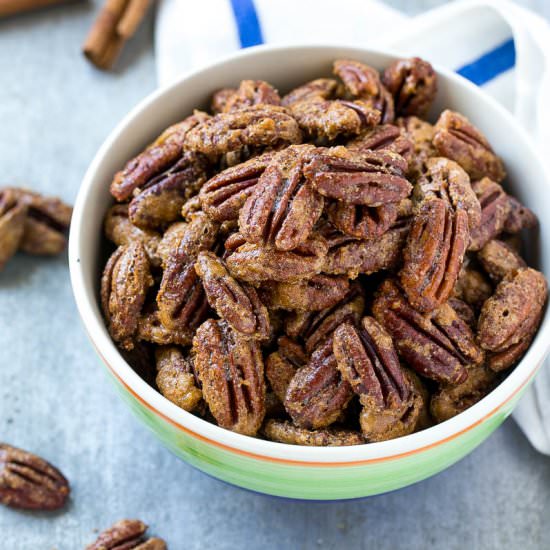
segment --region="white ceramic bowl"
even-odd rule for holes
[[[218,427],[180,409],[143,381],[124,360],[111,340],[102,318],[98,297],[103,217],[112,201],[108,190],[113,174],[168,126],[190,114],[194,108],[207,108],[211,93],[222,87],[236,86],[242,78],[265,79],[284,92],[310,79],[330,74],[332,61],[338,58],[353,58],[382,69],[396,57],[388,53],[363,49],[328,46],[264,47],[245,50],[211,66],[184,76],[175,83],[150,95],[129,113],[108,137],[92,162],[81,185],[72,220],[69,249],[71,278],[75,297],[81,317],[91,340],[121,394],[140,418],[179,456],[208,473],[237,485],[272,494],[303,498],[327,499],[361,497],[398,488],[438,472],[467,454],[493,431],[510,412],[543,360],[550,345],[548,311],[532,345],[522,361],[496,389],[474,406],[452,419],[418,433],[390,441],[343,448],[317,448],[286,445],[240,435]],[[443,108],[451,108],[466,115],[483,131],[506,165],[508,176],[504,186],[540,216],[540,238],[531,239],[529,261],[546,274],[550,273],[550,192],[549,177],[528,136],[518,125],[511,114],[471,83],[450,71],[436,67],[439,77],[439,91],[432,113],[434,119]]]

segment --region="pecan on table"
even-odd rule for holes
[[[515,356],[515,347],[525,350],[525,342],[530,342],[534,337],[541,319],[543,310],[547,297],[547,284],[543,274],[531,268],[521,268],[507,274],[497,286],[494,293],[483,305],[478,322],[478,339],[480,344],[484,349],[497,354],[505,352],[507,357]]]
[[[141,153],[129,161],[124,168],[115,175],[110,187],[111,193],[117,201],[124,201],[129,199],[135,189],[143,186],[150,180],[166,170],[180,159],[183,153],[183,147],[186,136],[191,129],[210,118],[208,114],[197,111],[192,115],[165,130],[158,138]]]
[[[99,535],[95,542],[87,546],[85,550],[166,550],[166,544],[161,538],[147,538],[145,534],[149,527],[139,520],[133,520],[125,519],[119,521]]]
[[[423,405],[413,393],[413,385],[400,364],[391,337],[375,319],[368,317],[363,317],[360,328],[346,323],[339,326],[334,333],[334,351],[339,369],[344,379],[348,381],[354,391],[359,397],[363,410],[360,416],[360,421],[363,434],[368,441],[381,441],[405,435],[414,431],[418,417]]]
[[[538,219],[535,213],[519,202],[519,200],[512,196],[508,196],[510,207],[510,211],[504,223],[504,227],[503,228],[506,233],[513,234],[519,233],[522,229],[532,229],[538,225]]]
[[[284,251],[251,243],[246,243],[239,246],[227,256],[226,262],[230,272],[238,279],[255,284],[267,281],[289,282],[295,282],[312,277],[321,271],[326,257],[327,249],[326,241],[321,237],[314,235],[292,251]]]
[[[280,105],[281,101],[279,94],[269,83],[261,80],[242,80],[238,89],[227,95],[214,96],[216,111],[226,113],[261,104]]]
[[[478,252],[477,257],[485,271],[494,281],[498,282],[504,278],[507,274],[521,268],[527,267],[526,263],[516,251],[509,245],[503,241],[495,239],[490,241]]]
[[[181,158],[165,172],[151,179],[140,188],[134,191],[135,195],[128,208],[129,218],[136,227],[155,230],[164,227],[179,219],[182,207],[191,196],[197,193],[206,179],[206,163],[204,158],[194,153],[185,152]]]
[[[193,128],[185,137],[185,145],[187,149],[215,157],[228,153],[235,153],[241,151],[246,147],[255,149],[268,148],[274,148],[302,142],[302,134],[295,119],[282,107],[271,105],[256,105],[228,113],[220,113]]]
[[[246,336],[264,341],[270,337],[270,325],[268,311],[261,301],[255,288],[248,284],[241,283],[231,276],[225,265],[224,261],[211,252],[203,251],[198,255],[195,270],[201,279],[209,304],[232,328]]]
[[[285,251],[294,249],[306,241],[323,211],[324,199],[316,193],[311,184],[304,176],[304,167],[316,148],[310,145],[298,145],[289,147],[276,155],[260,177],[258,183],[239,212],[239,231],[248,242],[263,244],[272,244],[276,249]]]
[[[28,206],[18,201],[17,194],[10,188],[0,190],[0,269],[2,269],[7,262],[18,250],[25,230],[25,222]]]
[[[297,426],[308,429],[325,428],[337,420],[353,396],[351,385],[341,377],[333,350],[332,338],[330,338],[313,352],[309,361],[306,365],[298,369],[288,386],[284,402],[285,408]]]
[[[134,344],[133,339],[138,327],[138,323],[148,289],[154,283],[150,271],[150,263],[143,245],[140,241],[133,241],[126,245],[120,246],[110,257],[104,270],[101,282],[101,301],[104,315],[112,338],[124,348],[131,350]]]
[[[331,427],[322,429],[312,430],[298,427],[287,421],[271,419],[263,425],[262,432],[266,438],[277,442],[296,445],[313,446],[343,446],[356,445],[365,443],[364,438],[359,432],[347,429]]]
[[[332,149],[321,149],[314,154],[312,159],[306,166],[304,172],[315,188],[321,195],[352,204],[360,204],[374,207],[389,203],[394,203],[408,197],[413,186],[403,177],[407,167],[407,162],[399,155],[387,150],[372,151],[362,153],[349,151],[343,147],[337,147]]]
[[[417,57],[396,60],[383,72],[382,81],[393,97],[396,115],[401,116],[409,116],[414,115],[422,117],[426,116],[435,98],[437,91],[437,76],[431,64]]]
[[[476,343],[471,329],[457,314],[449,304],[445,304],[430,315],[423,315],[411,307],[394,281],[386,280],[379,289],[372,310],[375,318],[391,335],[399,354],[411,368],[423,376],[444,383],[457,384],[467,379],[467,366],[480,364],[484,358],[484,354]]]
[[[157,387],[164,396],[178,406],[187,411],[193,411],[202,399],[202,393],[196,382],[191,358],[185,356],[180,348],[173,346],[157,347],[155,351],[155,358],[157,371],[156,380]]]
[[[206,182],[201,189],[199,194],[201,207],[211,218],[219,222],[229,220],[238,219],[240,209],[258,184],[258,180],[274,157],[274,152],[268,152],[242,163],[224,170]]]
[[[482,210],[480,223],[478,227],[471,232],[470,239],[469,250],[476,251],[481,249],[487,242],[496,237],[503,231],[511,210],[511,204],[508,196],[499,184],[488,178],[484,178],[478,181],[473,182],[472,187],[478,198]]]
[[[347,277],[318,274],[309,279],[295,283],[268,282],[262,286],[261,294],[267,305],[273,309],[279,309],[301,311],[316,311],[331,307],[337,304],[349,293],[349,281]]]
[[[32,510],[54,510],[64,507],[70,492],[69,484],[67,480],[59,470],[43,459],[31,453],[0,442],[0,503],[11,507]]]
[[[498,183],[504,179],[506,175],[502,161],[494,152],[486,138],[465,116],[450,110],[445,110],[440,116],[435,126],[436,131],[434,136],[433,143],[441,155],[455,161],[463,167],[473,180],[480,179],[487,176]]]
[[[220,426],[245,435],[255,435],[262,423],[265,413],[266,388],[264,378],[264,367],[261,350],[257,341],[246,337],[235,331],[224,321],[208,320],[197,329],[193,343],[194,365],[202,385],[203,396],[216,420]]]
[[[400,273],[400,279],[408,299],[412,306],[421,311],[428,312],[443,304],[451,295],[460,271],[469,240],[468,215],[466,211],[461,209],[454,211],[444,199],[436,198],[428,198],[422,201],[414,218],[403,253],[404,263]]]
[[[336,80],[329,78],[320,78],[307,83],[292,90],[282,98],[281,102],[283,106],[289,107],[295,103],[306,100],[318,99],[322,100],[331,99],[341,95],[338,82]]]
[[[497,381],[496,374],[482,365],[469,369],[467,380],[457,385],[449,386],[443,386],[432,396],[430,404],[430,413],[437,422],[442,422],[451,418],[462,412],[479,401],[492,390]]]

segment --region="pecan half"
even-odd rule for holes
[[[437,76],[431,64],[417,57],[396,60],[386,68],[383,74],[382,81],[393,97],[397,116],[414,115],[424,117],[427,113],[437,93]]]
[[[261,283],[265,281],[294,282],[309,278],[320,272],[325,260],[327,249],[326,241],[318,236],[314,236],[291,251],[283,251],[250,243],[242,244],[226,258],[227,265],[231,273],[239,279],[254,284]]]
[[[300,101],[316,99],[331,99],[339,95],[339,85],[336,80],[328,78],[320,78],[307,83],[292,90],[282,98],[281,102],[283,106],[290,107],[291,105]]]
[[[413,152],[408,158],[409,163],[408,170],[408,175],[414,179],[418,177],[424,172],[425,164],[428,158],[438,155],[432,142],[435,131],[434,126],[428,122],[414,116],[404,117],[396,119],[396,125],[401,129],[402,135],[413,143]]]
[[[265,363],[265,372],[271,388],[279,400],[283,403],[290,382],[298,369],[307,363],[307,356],[301,346],[286,336],[283,336],[278,339],[278,346],[277,350],[268,356]]]
[[[210,109],[213,114],[217,114],[223,112],[227,103],[237,91],[236,89],[232,88],[224,88],[215,92],[212,96],[211,102]]]
[[[133,347],[133,337],[137,329],[139,320],[147,292],[153,281],[150,271],[150,264],[143,244],[139,241],[133,241],[127,245],[121,246],[112,254],[107,263],[101,281],[101,299],[104,315],[108,323],[109,331],[114,341],[118,343],[124,348],[129,349]]]
[[[260,104],[280,105],[281,101],[279,94],[269,83],[261,80],[243,80],[235,91],[225,99],[221,112],[227,113]],[[217,97],[216,106],[220,105],[221,96]]]
[[[67,480],[59,470],[43,459],[31,453],[0,442],[0,503],[11,507],[32,510],[54,510],[62,508],[65,504],[70,492],[69,484]]]
[[[488,178],[484,178],[480,180],[472,183],[472,187],[478,198],[482,210],[480,223],[478,227],[471,232],[470,239],[469,250],[476,251],[481,249],[487,242],[496,237],[503,231],[510,212],[511,206],[508,195],[504,191],[500,185]]]
[[[331,338],[312,353],[310,360],[307,364],[297,370],[288,387],[284,402],[285,407],[296,425],[303,428],[312,429],[324,428],[336,421],[350,400],[353,394],[350,384],[341,377],[333,351],[333,343]]]
[[[399,353],[411,368],[423,376],[445,383],[458,384],[467,378],[466,365],[479,364],[483,361],[483,353],[476,344],[471,330],[449,305],[445,304],[430,316],[423,315],[411,307],[397,286],[393,281],[387,280],[381,286],[372,308],[374,316],[390,334]]]
[[[218,156],[226,153],[242,151],[244,147],[254,148],[277,147],[302,142],[301,132],[295,119],[289,115],[285,108],[272,105],[256,105],[232,112],[218,114],[190,130],[185,139],[185,146],[190,150],[200,152],[210,156]]]
[[[402,156],[409,162],[413,152],[413,143],[402,131],[399,127],[391,124],[382,124],[364,132],[365,133],[350,141],[346,145],[347,150],[365,152],[375,150],[389,150]]]
[[[259,299],[256,289],[248,284],[241,283],[231,276],[223,261],[211,252],[202,251],[198,256],[195,269],[201,279],[208,301],[213,309],[237,331],[247,336],[263,340],[268,339],[270,335],[270,327],[268,311]]]
[[[206,163],[204,158],[194,153],[186,152],[169,170],[150,180],[141,188],[139,193],[131,200],[128,211],[130,219],[134,225],[142,229],[157,229],[179,219],[182,207],[189,198],[198,192],[201,186],[206,180]]]
[[[181,215],[184,220],[189,221],[191,220],[194,214],[202,210],[202,207],[199,195],[194,195],[185,201],[181,209]]]
[[[133,520],[125,519],[117,522],[111,527],[102,532],[98,537],[95,542],[87,546],[85,550],[166,550],[166,544],[162,539],[156,538],[147,539],[145,535],[148,526],[139,520]]]
[[[190,318],[189,323],[181,328],[168,328],[162,324],[159,315],[158,309],[153,306],[145,306],[145,310],[139,319],[136,335],[138,340],[160,345],[170,345],[175,344],[183,346],[187,346],[191,345],[193,336],[195,330],[202,322],[205,318],[208,312],[208,304],[204,296],[196,308],[196,312],[195,316]]]
[[[4,189],[0,191],[0,269],[2,269],[9,259],[17,252],[23,236],[27,211],[27,206],[18,201],[16,193],[9,189]]]
[[[268,283],[262,286],[262,296],[270,308],[301,311],[316,311],[331,307],[338,303],[349,293],[349,282],[347,277],[342,277],[319,274],[309,279],[295,283],[286,283],[276,282]]]
[[[483,304],[493,293],[493,288],[483,273],[469,264],[463,266],[459,275],[457,282],[453,291],[454,296],[462,300],[471,306],[478,312]]]
[[[502,181],[506,175],[502,161],[494,152],[486,138],[477,128],[473,126],[467,118],[457,112],[445,110],[440,116],[435,126],[436,131],[434,136],[433,143],[441,155],[455,161],[462,166],[472,179],[480,179],[486,176],[497,182]]]
[[[478,323],[478,339],[480,344],[484,349],[494,352],[502,352],[525,340],[532,340],[538,327],[547,297],[547,284],[543,274],[531,268],[521,268],[506,275],[496,288],[494,294],[483,304]]]
[[[163,268],[166,268],[171,255],[179,246],[182,239],[188,230],[188,223],[182,221],[173,223],[165,230],[157,246],[156,253],[158,258],[162,264]]]
[[[220,221],[238,219],[239,211],[255,188],[260,177],[274,157],[274,152],[268,152],[245,162],[229,168],[219,173],[203,185],[199,195],[202,208],[213,220]]]
[[[415,188],[415,198],[420,202],[426,198],[434,197],[443,199],[456,210],[461,209],[467,211],[470,233],[480,225],[482,215],[480,203],[470,183],[470,179],[466,172],[455,162],[441,157],[427,159],[425,165],[426,169],[424,173],[419,179]]]
[[[262,423],[265,413],[265,402],[266,390],[264,378],[264,367],[260,347],[256,340],[246,338],[230,328],[228,324],[223,321],[208,320],[199,327],[194,338],[193,347],[195,368],[202,384],[203,396],[216,420],[220,426],[245,435],[255,435]]]
[[[185,356],[180,348],[173,346],[168,347],[158,347],[155,351],[156,369],[157,367],[156,383],[158,388],[162,395],[181,408],[187,411],[193,411],[202,399],[202,391],[197,387],[191,358]]]
[[[534,212],[519,202],[515,197],[509,196],[508,198],[510,206],[510,211],[504,223],[504,231],[510,234],[515,234],[524,229],[532,229],[538,225],[538,218]]]
[[[324,202],[322,197],[315,192],[311,185],[304,177],[304,167],[315,148],[309,144],[289,147],[275,156],[260,177],[257,185],[247,199],[240,212],[239,219],[240,232],[249,243],[272,244],[279,250],[293,250],[308,238],[316,222],[322,214]]]
[[[469,240],[468,216],[465,210],[459,209],[454,213],[445,200],[437,198],[430,198],[422,202],[413,221],[403,253],[404,263],[400,275],[400,279],[411,305],[421,311],[428,312],[444,303],[451,295],[460,271]]]
[[[507,274],[521,268],[527,267],[526,263],[516,251],[510,246],[502,241],[494,239],[490,241],[478,252],[477,257],[486,272],[494,281],[498,282],[504,278]]]
[[[141,153],[129,161],[123,169],[115,175],[110,187],[111,193],[118,201],[124,201],[130,198],[134,190],[145,185],[148,181],[164,171],[179,160],[183,153],[182,148],[188,133],[191,129],[210,118],[207,114],[199,111],[165,130],[158,138]]]
[[[321,195],[353,204],[361,204],[374,207],[389,203],[397,202],[407,197],[412,189],[411,184],[405,179],[404,174],[407,168],[407,162],[398,154],[385,150],[358,153],[339,148],[319,150],[305,168],[304,172],[307,178],[311,180],[314,187]]]
[[[449,386],[443,386],[432,396],[430,404],[430,411],[434,419],[438,422],[442,422],[451,418],[462,412],[479,401],[492,390],[497,381],[496,375],[484,366],[480,366],[469,369],[468,374],[468,378],[463,382],[457,385]]]
[[[364,439],[360,433],[355,431],[339,428],[327,428],[315,430],[310,430],[294,426],[291,422],[271,419],[265,423],[262,431],[266,438],[277,442],[296,445],[313,446],[344,446],[357,445],[365,443]]]

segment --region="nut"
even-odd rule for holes
[[[527,267],[525,262],[517,252],[510,246],[502,241],[494,239],[489,242],[478,252],[477,257],[484,269],[487,273],[494,281],[498,282],[504,278],[507,274],[522,268]]]
[[[262,430],[263,433],[268,439],[282,443],[309,446],[345,446],[361,444],[365,442],[361,434],[355,431],[336,428],[327,428],[315,430],[310,430],[303,428],[296,427],[291,422],[269,419],[265,424]]]
[[[336,80],[328,78],[320,78],[307,83],[294,89],[283,97],[281,102],[284,106],[289,107],[293,104],[300,101],[316,99],[332,99],[340,94],[339,85]]]
[[[265,365],[266,376],[273,391],[279,400],[283,403],[290,382],[294,376],[298,368],[303,367],[307,362],[307,356],[301,346],[286,336],[283,336],[278,339],[278,346],[277,350],[269,355],[266,360]]]
[[[242,80],[237,90],[236,90],[227,97],[220,112],[226,113],[243,109],[252,106],[260,104],[280,105],[281,100],[277,91],[267,82],[260,80]],[[219,95],[215,104],[220,105],[220,96]]]
[[[24,204],[18,202],[16,193],[10,189],[4,189],[0,191],[0,269],[2,269],[9,259],[17,252],[24,234],[26,216],[28,207]]]
[[[139,520],[130,520],[126,519],[117,522],[111,527],[101,533],[94,543],[87,546],[85,550],[166,550],[166,545],[162,539],[156,538],[146,539],[145,533],[149,527]]]

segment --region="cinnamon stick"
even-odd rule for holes
[[[57,4],[65,3],[69,0],[0,0],[0,17],[11,16],[19,13],[33,10]]]
[[[83,53],[96,67],[106,70],[111,68],[127,40],[135,33],[150,7],[151,0],[107,0],[104,5],[94,23],[83,46]]]

